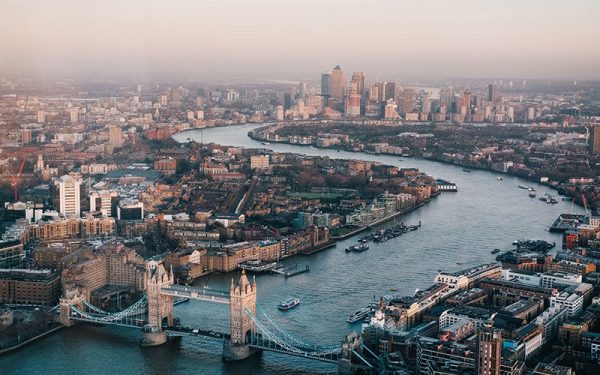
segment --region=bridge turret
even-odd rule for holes
[[[258,351],[249,347],[248,340],[251,334],[255,332],[256,328],[252,319],[248,314],[256,315],[256,282],[254,277],[252,282],[249,281],[243,269],[236,285],[232,279],[230,290],[230,327],[231,337],[230,341],[225,341],[223,352],[223,359],[229,361],[245,359]]]

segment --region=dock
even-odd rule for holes
[[[277,262],[265,263],[258,261],[247,261],[249,262],[245,262],[238,265],[238,268],[247,271],[255,273],[267,272],[277,267],[278,263]]]
[[[300,274],[305,273],[310,271],[309,264],[308,266],[307,264],[305,268],[298,269],[298,265],[296,264],[295,266],[291,267],[279,267],[271,269],[270,272],[282,275],[287,278],[288,277],[292,277]]]

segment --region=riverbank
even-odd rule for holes
[[[458,161],[451,160],[447,160],[433,156],[429,157],[412,155],[408,156],[391,153],[381,152],[376,153],[363,150],[357,150],[347,147],[340,146],[326,147],[313,144],[295,143],[259,136],[260,132],[271,125],[264,125],[248,132],[247,136],[256,141],[262,141],[295,146],[307,146],[322,150],[341,151],[356,153],[397,157],[418,159],[436,162],[444,164],[458,166],[464,168],[484,171],[522,178],[530,182],[540,184],[556,191],[561,194],[566,192],[560,190],[561,185],[565,182],[553,181],[546,182],[542,181],[537,177],[493,169],[491,167],[476,165]],[[575,197],[564,194],[569,197],[573,198],[578,206],[584,207],[584,204]]]
[[[423,206],[431,200],[431,198],[423,202],[415,205],[405,210],[402,210],[375,221],[366,226],[360,227],[352,231],[339,236],[332,236],[332,240],[333,239],[337,241],[341,240],[346,239],[360,233],[364,232],[364,231],[372,229],[372,227],[389,221],[399,216],[413,211]],[[440,194],[433,196],[436,197]]]
[[[39,334],[31,338],[24,341],[18,343],[9,347],[0,349],[0,355],[13,351],[14,351],[24,346],[37,340],[53,333],[64,327],[63,325],[59,325],[52,328],[49,330]]]

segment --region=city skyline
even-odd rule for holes
[[[593,21],[599,13],[600,5],[593,1],[578,0],[565,7],[562,1],[530,1],[525,5],[517,1],[489,1],[484,3],[468,0],[452,2],[434,1],[411,2],[401,1],[348,2],[332,1],[323,4],[315,1],[293,2],[258,1],[229,3],[180,1],[175,6],[162,0],[148,4],[133,0],[124,4],[111,1],[99,3],[75,2],[48,3],[30,0],[21,2],[8,1],[0,20],[4,30],[0,38],[0,71],[10,74],[76,76],[184,77],[305,78],[339,63],[347,71],[368,71],[372,77],[406,79],[422,78],[487,78],[520,77],[534,79],[599,79],[600,48],[595,42],[600,34]]]

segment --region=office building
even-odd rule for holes
[[[493,321],[486,322],[477,335],[477,348],[476,375],[500,375],[501,358],[502,350],[502,339],[500,331],[493,329]]]
[[[68,217],[79,217],[81,212],[80,202],[81,176],[76,174],[71,174],[69,175],[65,175],[55,180],[55,185],[58,189],[59,207],[59,212]]]
[[[346,115],[350,117],[356,117],[360,116],[361,102],[361,97],[359,93],[359,87],[360,83],[356,81],[351,81],[349,86],[348,95],[346,102]]]
[[[110,128],[109,133],[109,144],[114,148],[122,147],[123,143],[123,133],[121,128],[116,126],[114,126]]]
[[[331,98],[338,100],[344,99],[345,85],[345,81],[344,72],[338,64],[333,70],[331,74]]]
[[[59,275],[49,270],[9,269],[0,269],[0,303],[7,304],[21,304],[51,306],[55,306],[58,302],[61,292],[61,283]]]
[[[331,73],[326,72],[321,74],[321,94],[324,98],[324,102],[327,103],[328,99],[331,95]]]
[[[489,84],[488,87],[488,100],[489,102],[496,103],[497,99],[497,94],[496,85],[494,84]]]
[[[588,141],[589,145],[589,150],[592,155],[600,155],[600,125],[592,125],[589,129],[589,137]]]

